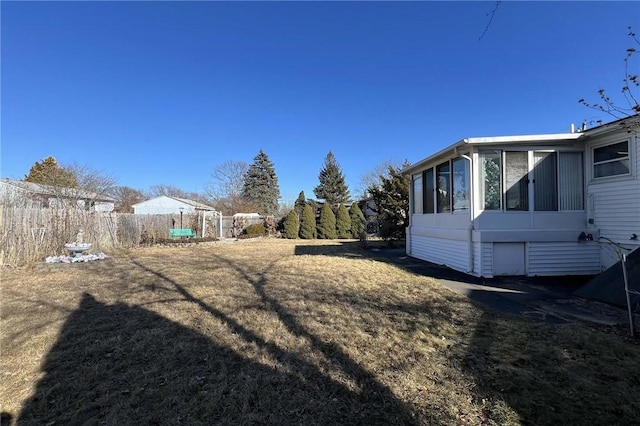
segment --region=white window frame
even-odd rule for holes
[[[602,179],[609,179],[614,178],[627,177],[632,175],[633,165],[631,159],[631,150],[632,146],[631,141],[628,137],[627,139],[617,140],[597,145],[591,148],[591,171],[592,179],[598,181]],[[595,158],[596,154],[596,150],[625,142],[627,145],[627,155],[624,157],[619,157],[614,159],[596,162]],[[623,160],[628,160],[628,168],[630,170],[626,173],[614,174],[603,176],[596,176],[596,166],[611,163],[625,161]]]

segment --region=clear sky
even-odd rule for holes
[[[609,118],[577,103],[581,97],[595,102],[600,86],[617,95],[623,82],[625,50],[633,44],[627,35],[629,25],[640,33],[640,2],[502,2],[480,42],[496,2],[15,2],[1,1],[1,177],[22,178],[34,163],[52,154],[60,163],[78,163],[114,176],[121,185],[143,190],[157,184],[174,185],[186,191],[203,191],[215,166],[227,160],[251,162],[261,148],[273,160],[284,201],[293,201],[302,189],[310,199],[326,154],[332,150],[354,195],[362,175],[383,161],[417,161],[465,137],[567,132],[571,123]]]

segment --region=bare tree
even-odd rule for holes
[[[44,205],[68,208],[93,208],[97,203],[111,201],[110,193],[115,186],[117,181],[113,176],[86,166],[73,163],[68,165],[58,165],[53,157],[47,157],[42,163],[36,162],[24,180],[39,186],[38,197],[43,198]]]
[[[248,163],[241,161],[228,160],[214,167],[211,175],[212,181],[206,185],[205,190],[206,195],[213,201],[214,207],[222,211],[226,214],[232,214],[242,212],[253,211],[254,207],[243,198],[242,193],[245,181],[245,177],[249,168]]]
[[[390,167],[394,169],[400,169],[403,163],[390,160],[386,160],[374,166],[370,171],[363,174],[360,178],[359,184],[357,192],[362,198],[367,198],[371,195],[370,188],[378,187],[382,185],[383,178],[388,178]]]
[[[147,192],[147,196],[151,198],[162,196],[165,196],[181,198],[187,198],[188,194],[187,192],[173,185],[163,184],[157,184],[151,186]]]
[[[626,56],[624,59],[624,75],[622,89],[621,88],[622,100],[613,100],[602,87],[598,91],[598,95],[600,99],[600,103],[593,103],[587,102],[584,98],[579,100],[580,103],[592,109],[603,112],[617,119],[623,118],[635,115],[640,113],[639,92],[640,82],[638,74],[633,72],[632,67],[632,59],[637,52],[636,48],[631,47],[626,50]],[[640,46],[640,40],[633,31],[632,27],[628,27],[628,35],[636,46]]]
[[[110,198],[110,194],[117,183],[117,179],[111,175],[104,172],[93,169],[90,167],[74,163],[65,167],[66,169],[72,172],[76,177],[78,186],[81,192],[92,194],[96,198]]]
[[[111,196],[115,199],[115,210],[120,213],[133,213],[132,205],[136,204],[145,200],[146,198],[145,194],[141,191],[130,187],[124,186],[118,186],[113,188],[111,192]]]

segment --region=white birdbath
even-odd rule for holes
[[[75,243],[71,243],[65,244],[65,248],[73,255],[77,257],[81,256],[84,252],[92,248],[92,244],[88,243],[81,243],[73,242]]]
[[[83,243],[83,231],[84,230],[80,229],[74,242],[65,244],[65,248],[73,255],[77,257],[81,256],[84,252],[88,250],[92,247],[92,243]]]

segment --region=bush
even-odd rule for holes
[[[350,234],[351,226],[351,220],[348,212],[344,204],[340,204],[336,216],[336,228],[337,238],[344,239],[351,238],[351,232]]]
[[[298,216],[295,210],[291,210],[286,217],[284,224],[283,237],[290,239],[296,239],[298,236],[299,229]]]
[[[357,203],[354,202],[351,206],[350,213],[349,211],[351,222],[351,233],[354,238],[358,238],[362,240],[364,233],[366,236],[366,221],[364,216],[362,212]]]
[[[321,209],[319,221],[317,231],[318,238],[325,239],[333,239],[337,238],[336,229],[336,220],[335,216],[328,203],[325,203]]]
[[[243,230],[242,235],[246,238],[251,238],[263,236],[267,233],[266,232],[265,227],[261,224],[253,224],[248,226]]]
[[[311,206],[308,204],[304,206],[304,207],[300,225],[300,230],[299,234],[300,238],[305,239],[315,239],[317,235],[316,230],[316,226],[315,215]]]

